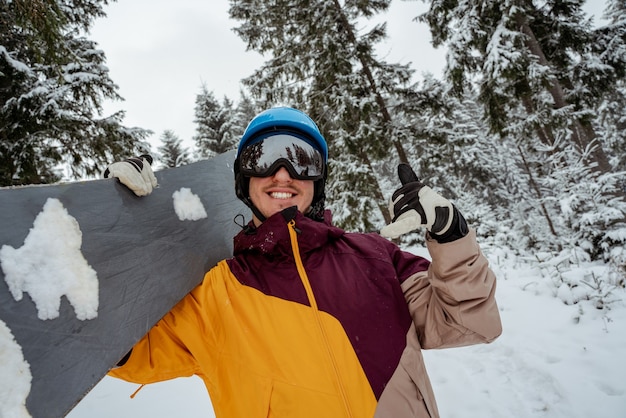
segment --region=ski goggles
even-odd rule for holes
[[[241,151],[239,158],[240,171],[243,175],[255,177],[267,177],[272,175],[281,167],[285,167],[293,178],[301,180],[318,180],[324,176],[324,163],[323,158],[319,150],[301,138],[288,134],[279,134],[266,137],[248,146]]]

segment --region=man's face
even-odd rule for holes
[[[251,201],[265,217],[269,217],[278,212],[288,207],[297,206],[300,212],[305,213],[311,205],[314,194],[314,181],[293,179],[285,167],[280,167],[273,175],[266,177],[250,177],[249,188],[249,193]],[[253,220],[256,226],[259,226],[262,222],[253,215]]]

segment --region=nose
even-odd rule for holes
[[[273,174],[273,178],[275,181],[284,182],[289,182],[292,180],[291,176],[288,171],[285,167],[282,166],[278,168],[278,170]]]

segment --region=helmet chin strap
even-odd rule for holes
[[[265,220],[267,219],[260,211],[252,202],[248,196],[246,203],[250,202],[249,203],[248,205],[252,212],[261,223],[266,221]]]

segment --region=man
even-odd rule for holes
[[[234,172],[237,196],[252,210],[252,220],[234,239],[234,256],[208,271],[202,283],[178,303],[135,347],[112,376],[143,384],[196,374],[205,381],[217,417],[438,417],[437,408],[421,354],[421,348],[451,347],[491,341],[502,332],[495,298],[495,279],[461,213],[448,201],[420,182],[410,168],[402,164],[398,171],[403,186],[393,194],[391,205],[394,221],[380,232],[391,238],[424,225],[433,262],[403,251],[381,235],[348,233],[332,225],[330,213],[324,207],[328,152],[326,141],[313,121],[306,114],[291,108],[274,108],[258,114],[249,124],[239,144]],[[147,160],[111,164],[105,176],[115,176],[139,194],[149,194],[156,183]]]

